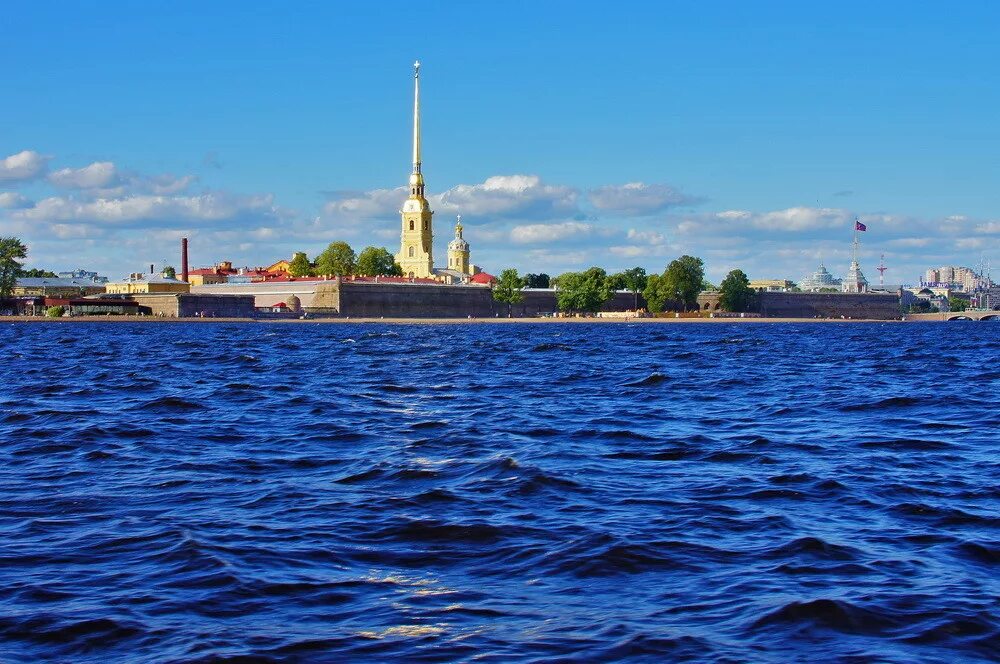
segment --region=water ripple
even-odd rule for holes
[[[0,325],[3,391],[0,398],[0,659],[12,661],[469,661],[995,661],[1000,648],[1000,463],[996,461],[999,325],[970,325],[411,325]]]

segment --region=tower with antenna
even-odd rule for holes
[[[879,273],[879,283],[880,287],[884,287],[884,273],[887,269],[884,263],[884,254],[881,254],[880,259],[880,263],[877,269]]]

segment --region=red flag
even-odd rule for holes
[[[858,231],[862,231],[863,232],[867,230],[867,229],[866,225],[860,222],[860,221],[856,219],[855,229]]]

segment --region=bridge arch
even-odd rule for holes
[[[946,321],[970,321],[975,319],[969,316],[963,315],[956,315],[947,317]]]
[[[982,316],[979,320],[985,321],[989,321],[1000,320],[1000,312],[995,314],[990,314]]]

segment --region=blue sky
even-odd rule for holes
[[[0,234],[17,234],[29,244],[31,265],[53,269],[92,268],[116,277],[152,262],[177,264],[177,238],[191,236],[193,263],[267,264],[298,249],[313,255],[334,239],[397,248],[399,207],[409,168],[412,61],[423,62],[424,170],[436,215],[436,254],[442,258],[456,213],[462,213],[475,262],[494,273],[506,267],[553,273],[599,265],[613,270],[637,264],[656,271],[682,252],[702,256],[713,279],[738,266],[755,278],[801,278],[823,260],[835,274],[846,272],[853,216],[868,221],[863,257],[870,279],[881,252],[890,268],[886,280],[912,282],[928,266],[977,263],[983,254],[1000,268],[1000,67],[1000,4],[988,2],[932,3],[670,2],[346,3],[26,2],[7,1],[0,29],[5,94],[0,109]]]

